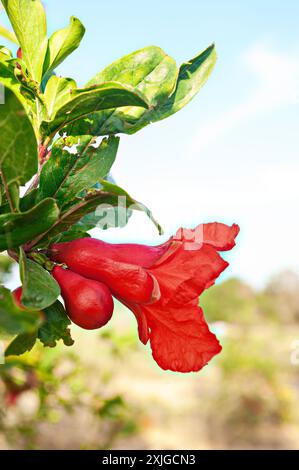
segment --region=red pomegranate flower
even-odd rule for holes
[[[153,357],[162,369],[183,372],[199,371],[215,355],[221,351],[221,347],[215,335],[210,332],[202,311],[198,304],[198,298],[203,291],[211,286],[228,265],[217,252],[233,249],[235,243],[235,239],[239,232],[238,225],[229,226],[219,223],[203,224],[192,230],[180,229],[168,242],[156,247],[130,244],[116,245],[89,238],[81,239],[66,243],[53,245],[50,251],[51,258],[58,262],[64,263],[73,271],[88,278],[103,282],[108,285],[113,295],[117,298],[133,312],[137,319],[140,340],[145,344],[150,341]]]

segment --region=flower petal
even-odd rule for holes
[[[229,264],[216,252],[234,246],[234,238],[240,229],[236,226],[228,227],[221,224],[206,224],[194,230],[183,230],[180,241],[177,234],[168,244],[168,249],[163,255],[148,271],[155,278],[159,285],[161,297],[158,301],[149,305],[127,305],[134,313],[138,321],[140,338],[144,344],[148,337],[148,332],[154,358],[162,368],[180,372],[199,371],[216,354],[221,351],[221,347],[215,335],[210,332],[202,311],[198,304],[198,297],[206,289],[213,285],[216,279]]]
[[[208,245],[202,245],[197,251],[190,251],[185,249],[184,245],[180,245],[174,254],[161,264],[154,265],[149,271],[156,279],[160,287],[162,301],[165,306],[169,303],[177,304],[187,302],[196,298],[209,286],[214,283],[217,278],[228,265],[220,256],[214,248]]]
[[[178,306],[168,306],[167,310],[160,304],[146,307],[142,307],[150,328],[150,340],[153,357],[161,368],[165,370],[170,370],[178,372],[185,372],[198,371],[208,363],[222,349],[215,335],[211,333],[205,320],[201,309],[197,304],[197,300],[192,302]]]
[[[187,242],[190,246],[190,249],[192,249],[192,243],[199,244],[207,244],[212,246],[219,251],[226,251],[232,249],[235,245],[235,239],[238,234],[240,230],[238,225],[234,224],[232,226],[228,226],[222,223],[214,223],[202,224],[198,226],[194,229],[186,229],[182,228],[178,230],[176,234],[173,238],[173,241],[180,241],[186,244]]]

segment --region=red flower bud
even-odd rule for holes
[[[17,53],[17,57],[20,59],[22,59],[22,49],[20,48],[18,48]]]
[[[141,248],[141,254],[137,255],[138,251],[136,244],[130,257],[128,244],[125,249],[121,249],[109,244],[90,238],[83,238],[61,244],[56,244],[51,246],[50,255],[53,260],[57,262],[64,263],[73,271],[87,278],[102,282],[109,286],[114,296],[134,303],[147,303],[152,301],[155,289],[155,284],[150,274],[144,269],[131,261],[127,262],[128,258],[134,258],[134,251],[139,262],[143,260],[148,264],[153,260],[158,259],[163,250],[151,248],[148,253],[144,247]]]
[[[231,249],[235,244],[234,240],[240,230],[236,224],[231,227],[217,223],[198,226],[195,230],[180,229],[174,237],[164,244],[157,247],[148,247],[140,245],[113,245],[92,239],[80,239],[67,243],[54,245],[49,249],[52,259],[66,264],[74,271],[84,276],[101,281],[108,285],[114,295],[132,311],[137,319],[140,339],[145,344],[150,340],[154,359],[162,368],[182,372],[198,371],[216,354],[222,349],[215,335],[210,332],[202,311],[198,304],[198,296],[213,284],[217,278],[228,265],[217,252]]]
[[[101,328],[111,319],[113,313],[114,303],[109,288],[105,285],[99,282],[87,279],[69,270],[56,266],[51,273],[59,284],[61,289],[61,293],[64,300],[67,313],[69,317],[74,323],[83,328],[89,330]]]

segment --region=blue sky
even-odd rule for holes
[[[272,275],[283,269],[293,269],[299,273],[299,230],[298,213],[299,191],[299,145],[298,141],[299,81],[299,4],[296,0],[200,1],[122,1],[106,2],[87,0],[53,0],[45,2],[51,32],[65,25],[71,15],[78,16],[88,29],[80,48],[57,71],[62,75],[75,77],[81,86],[103,67],[123,55],[150,44],[159,45],[180,63],[194,56],[212,42],[216,43],[219,58],[216,68],[208,82],[191,104],[178,114],[167,120],[148,127],[134,136],[123,136],[119,154],[113,173],[118,183],[151,208],[164,227],[167,236],[172,234],[179,226],[194,226],[198,223],[217,220],[229,223],[237,222],[242,226],[237,248],[226,256],[231,265],[225,276],[238,275],[255,285],[261,285]],[[161,242],[155,230],[143,215],[134,215],[127,228],[96,234],[110,241],[137,241],[155,244]],[[6,22],[1,14],[0,21]]]

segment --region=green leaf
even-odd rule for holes
[[[62,340],[66,346],[70,346],[74,344],[74,342],[71,336],[69,326],[72,324],[66,314],[65,310],[62,304],[58,300],[54,304],[44,310],[45,317],[45,321],[38,331],[38,337],[45,346],[52,347],[56,346],[57,341]]]
[[[117,185],[108,181],[100,180],[102,191],[111,197],[111,201],[110,204],[107,200],[107,204],[113,206],[113,201],[118,197],[118,203],[114,205],[118,207],[119,211],[120,218],[124,220],[129,216],[131,211],[136,210],[145,213],[157,229],[160,235],[164,234],[161,226],[158,221],[154,217],[152,212],[143,204],[139,202],[134,199],[123,189]],[[127,209],[126,211],[122,210],[126,207]],[[99,213],[102,211],[100,209]]]
[[[38,237],[34,242],[35,246],[43,247],[48,245],[54,237],[61,233],[66,232],[75,224],[81,220],[87,214],[92,213],[97,210],[99,225],[105,228],[113,226],[117,226],[117,221],[113,224],[111,220],[111,212],[117,207],[121,218],[127,219],[127,214],[128,210],[136,210],[145,212],[150,219],[155,225],[161,234],[163,233],[162,228],[152,215],[151,211],[142,204],[133,199],[128,193],[118,186],[103,180],[100,180],[103,190],[99,191],[95,190],[83,198],[78,198],[76,202],[72,202],[73,205],[63,211],[58,220],[48,232]]]
[[[101,85],[85,89],[77,89],[72,91],[72,99],[59,109],[52,120],[42,122],[41,131],[44,135],[51,136],[60,130],[66,125],[91,113],[99,110],[125,106],[130,105],[139,106],[147,108],[148,104],[142,96],[130,86],[125,86],[115,82],[109,82]]]
[[[30,101],[30,105],[32,106],[31,102],[36,100],[37,97],[38,101],[38,108],[40,107],[44,108],[44,98],[41,92],[39,83],[33,79],[27,68],[26,63],[21,59],[14,59],[10,62],[14,67],[14,75],[16,79],[17,79],[21,86],[20,91],[26,100]],[[42,116],[45,114],[43,108],[42,111],[38,110],[40,115]],[[34,112],[36,115],[37,107],[35,102]]]
[[[0,61],[0,83],[13,92],[17,98],[23,106],[32,121],[34,121],[35,117],[35,100],[34,96],[30,93],[23,87],[21,82],[16,77],[15,59],[5,61]]]
[[[22,334],[28,332],[34,332],[37,328],[41,322],[41,318],[38,312],[25,310],[19,308],[15,303],[12,296],[11,292],[7,289],[0,285],[0,329],[2,334],[3,332],[7,334],[12,335]]]
[[[53,74],[48,81],[45,90],[45,100],[47,108],[48,115],[50,119],[54,118],[57,110],[65,104],[72,99],[72,90],[77,89],[77,84],[73,79],[67,78],[58,77]]]
[[[5,62],[12,59],[12,55],[11,51],[7,48],[3,46],[0,46],[0,60],[1,62]],[[0,25],[0,29],[1,31],[1,27]]]
[[[207,80],[209,77],[215,65],[217,58],[216,50],[214,45],[211,45],[199,55],[185,63],[181,65],[175,91],[164,104],[153,111],[151,118],[152,122],[164,119],[177,112],[190,102]]]
[[[69,125],[66,131],[68,135],[76,135],[79,133],[99,136],[103,135],[119,133],[132,134],[149,124],[166,118],[177,112],[189,103],[206,81],[214,67],[216,60],[216,54],[214,44],[207,48],[207,49],[197,56],[181,66],[179,71],[176,75],[175,83],[166,99],[158,100],[150,106],[148,110],[142,112],[132,108],[123,108],[109,112],[101,112],[95,113],[82,120]],[[119,74],[119,79],[114,79],[122,83],[122,78],[123,74],[120,69]],[[148,98],[147,89],[144,92],[145,97]],[[132,65],[132,73],[133,75],[134,65]],[[113,71],[113,63],[111,67]],[[120,59],[119,64],[122,63]]]
[[[41,266],[33,261],[25,257],[24,253],[21,250],[20,263],[20,269],[23,288],[21,302],[26,308],[36,310],[42,310],[51,305],[56,301],[60,294],[60,287],[53,277]]]
[[[7,205],[7,198],[5,193],[5,189],[0,178],[0,214],[4,212],[2,212],[2,207]],[[10,212],[10,208],[8,204],[9,210],[5,212]]]
[[[37,339],[37,331],[36,331],[32,333],[24,333],[19,335],[10,343],[5,352],[5,356],[7,357],[12,356],[18,356],[22,355],[27,352],[31,351],[35,344]]]
[[[178,73],[175,60],[167,55],[161,48],[154,46],[149,46],[128,55],[118,60],[107,67],[86,84],[87,86],[98,85],[108,81],[116,81],[124,85],[130,85],[135,87],[147,100],[151,108],[165,101],[174,89],[176,82]],[[121,110],[125,115],[126,113],[141,116],[148,111],[129,107],[125,110]]]
[[[19,186],[24,185],[37,171],[38,163],[37,148],[37,144],[34,131],[31,123],[22,105],[11,90],[5,89],[5,103],[0,106],[0,132],[1,136],[0,143],[0,171],[3,183],[9,190],[12,185]]]
[[[86,30],[80,20],[71,16],[70,23],[66,28],[56,31],[50,38],[48,44],[48,48],[46,57],[44,65],[44,74],[48,71],[54,70],[57,66],[63,62],[67,56],[71,54],[74,50],[78,48]]]
[[[0,215],[0,251],[2,251],[20,246],[30,241],[42,233],[50,229],[57,220],[59,216],[59,210],[54,199],[46,199],[28,211],[23,213],[13,213]]]
[[[132,214],[132,210],[128,209],[124,210],[119,210],[119,208],[111,206],[112,207],[106,207],[101,210],[97,210],[91,213],[84,216],[73,228],[75,230],[89,231],[95,228],[101,228],[102,230],[106,230],[110,228],[121,228],[125,227],[128,223]]]
[[[82,238],[89,238],[91,237],[88,233],[84,231],[82,226],[82,230],[80,230],[80,227],[77,227],[76,224],[69,230],[70,231],[64,232],[58,235],[51,240],[51,243],[62,243],[71,241]],[[93,225],[91,228],[95,227]]]
[[[31,190],[31,191],[24,195],[24,197],[20,199],[20,211],[23,212],[29,211],[31,209],[36,205],[36,199],[38,191],[38,188],[35,188]]]
[[[44,317],[43,322],[39,328],[34,331],[20,334],[11,342],[5,352],[5,356],[19,356],[27,352],[31,351],[35,344],[37,339],[38,339],[42,342],[44,346],[51,347],[55,347],[60,339],[67,346],[71,346],[75,343],[71,336],[70,329],[71,322],[68,317],[62,304],[58,300],[54,304],[49,307],[44,309],[42,313]]]
[[[47,28],[45,11],[40,0],[2,0],[3,5],[7,13],[22,51],[23,58],[31,75],[37,82],[41,82],[44,61],[46,54],[48,41],[47,38]]]
[[[4,37],[6,39],[15,44],[18,44],[18,41],[14,33],[9,30],[8,29],[1,25],[0,26],[0,36]]]
[[[80,143],[77,147],[78,153],[74,154],[56,147],[53,149],[51,157],[44,166],[41,174],[40,183],[40,190],[38,200],[48,197],[52,197],[56,199],[61,207],[68,204],[79,194],[84,190],[89,189],[108,174],[115,160],[119,143],[119,138],[113,136],[108,139],[103,139],[99,147],[96,148],[90,145],[90,138],[82,138]]]
[[[36,203],[36,198],[38,191],[37,187],[28,193],[22,198],[20,199],[19,203],[19,207],[21,212],[25,212],[31,209]],[[8,203],[6,203],[0,207],[0,215],[10,213],[11,211],[10,207]]]
[[[149,46],[128,55],[116,61],[107,67],[88,82],[87,86],[96,85],[109,81],[115,81],[125,85],[130,85],[136,88],[148,101],[150,106],[147,110],[132,106],[128,106],[124,108],[98,112],[88,116],[84,121],[79,121],[69,126],[70,134],[74,135],[78,133],[96,135],[105,135],[104,128],[109,130],[108,134],[113,129],[122,129],[131,122],[136,122],[141,119],[145,119],[152,108],[157,106],[165,101],[173,91],[176,83],[178,72],[175,61],[170,57],[161,49],[155,46]]]

